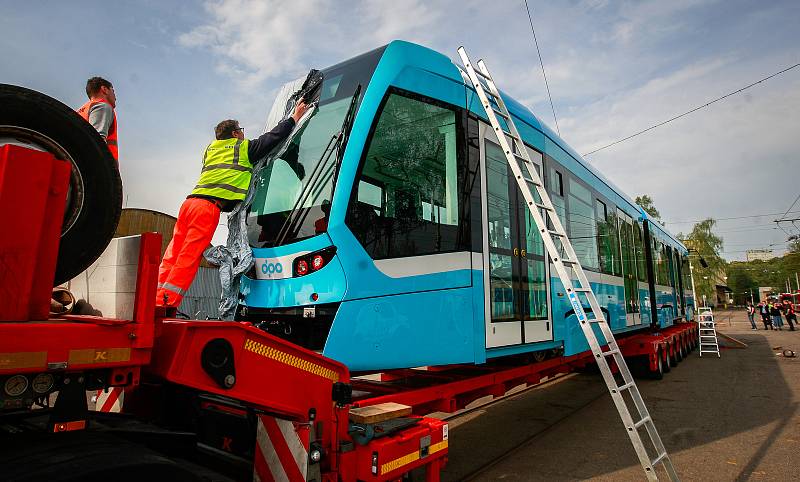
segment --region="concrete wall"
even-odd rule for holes
[[[137,235],[117,238],[113,239],[100,258],[81,274],[63,285],[72,292],[77,300],[85,300],[104,317],[123,319],[132,319],[135,296],[136,280],[141,237]],[[198,273],[178,310],[192,318],[204,319],[217,317],[220,297],[222,291],[217,268],[200,267]]]

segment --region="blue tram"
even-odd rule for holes
[[[354,371],[483,362],[491,358],[530,352],[540,357],[554,350],[569,355],[589,349],[556,274],[549,263],[542,242],[475,93],[461,69],[443,54],[398,40],[325,70],[317,110],[283,155],[254,177],[256,196],[247,217],[248,236],[256,263],[242,280],[237,318],[254,322],[263,329],[342,362]],[[670,326],[679,317],[691,317],[694,303],[691,296],[686,248],[518,102],[504,98],[542,176],[614,332],[620,333]],[[332,136],[343,129],[345,135],[332,150]]]

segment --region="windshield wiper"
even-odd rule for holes
[[[334,192],[337,182],[341,164],[343,157],[349,138],[350,133],[354,122],[356,108],[359,96],[362,86],[358,84],[353,95],[347,112],[340,131],[341,136],[338,144],[337,145],[337,154],[335,162],[335,167],[333,181],[332,192]]]
[[[289,234],[296,231],[299,225],[303,223],[310,212],[299,209],[313,193],[315,187],[324,188],[326,182],[333,175],[331,190],[332,194],[335,190],[341,163],[355,115],[356,107],[361,89],[361,83],[356,88],[345,116],[338,132],[332,136],[311,173],[309,181],[303,189],[279,231],[275,246],[281,246]],[[335,151],[334,163],[329,165],[330,158]]]

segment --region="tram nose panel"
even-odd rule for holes
[[[343,268],[333,249],[310,252],[299,252],[294,254],[272,257],[256,255],[254,268],[247,276],[243,276],[240,287],[240,295],[245,306],[255,308],[270,308],[293,307],[341,302],[346,290],[346,281]]]

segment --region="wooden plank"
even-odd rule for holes
[[[412,407],[392,402],[379,404],[365,407],[354,408],[350,410],[350,420],[356,423],[367,424],[373,424],[395,418],[411,415]]]

